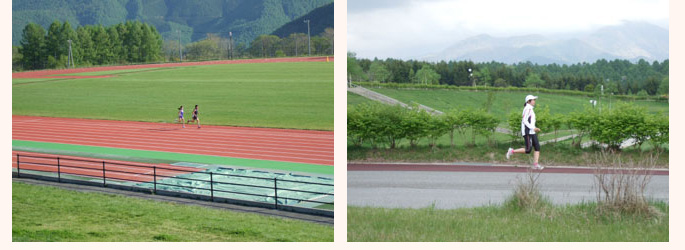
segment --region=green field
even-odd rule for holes
[[[431,208],[415,209],[395,209],[360,207],[347,207],[347,238],[349,242],[366,241],[451,242],[455,241],[478,242],[488,241],[493,242],[602,242],[624,241],[635,242],[649,241],[668,242],[669,238],[668,204],[657,203],[653,205],[665,215],[659,218],[634,215],[609,216],[596,214],[596,204],[585,204],[553,207],[549,207],[540,211],[523,211],[501,206],[492,206],[446,210],[440,210]]]
[[[105,194],[70,191],[52,187],[38,186],[12,182],[12,242],[27,242],[65,241],[72,242],[95,241],[100,242],[157,241],[281,241],[333,241],[333,227],[300,221],[203,207],[162,202]]]
[[[519,112],[523,109],[524,98],[527,94],[531,94],[539,96],[537,104],[549,107],[551,114],[565,114],[576,111],[582,111],[589,103],[589,97],[552,94],[544,94],[516,92],[461,91],[457,90],[420,90],[377,88],[373,88],[372,90],[387,96],[391,97],[408,104],[412,102],[419,103],[444,112],[454,108],[486,108],[488,105],[489,93],[492,93],[490,108],[490,113],[500,118],[501,121],[505,121],[509,113],[514,111]],[[662,112],[668,116],[669,106],[667,102],[645,101],[635,101],[634,103],[639,106],[645,107],[648,111],[653,113]],[[608,108],[618,101],[617,100],[608,98],[600,100],[599,104],[604,108]],[[348,104],[355,104],[363,101],[360,96],[352,97],[348,94]]]
[[[13,79],[12,96],[12,115],[22,115],[158,122],[174,122],[177,117],[177,108],[181,105],[185,106],[186,114],[190,114],[194,105],[199,104],[201,123],[208,125],[220,125],[327,130],[333,130],[333,63],[311,62],[293,63],[234,64],[169,68],[161,70],[132,71],[128,70],[113,73],[125,73],[115,77],[88,79],[70,79],[55,81],[48,81],[41,79]],[[112,72],[99,72],[98,74],[108,74]]]

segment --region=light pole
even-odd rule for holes
[[[182,61],[182,58],[181,43],[180,30],[177,30],[177,32],[179,40],[179,61]]]
[[[306,23],[307,23],[308,33],[307,32],[308,36],[308,52],[310,57],[311,55],[311,45],[310,28],[310,21],[311,20],[307,19],[303,21]]]
[[[68,41],[69,47],[68,56],[68,60],[67,64],[68,68],[73,68],[74,66],[73,62],[72,47],[72,40],[69,39]]]
[[[233,59],[232,54],[233,47],[232,46],[232,32],[229,32],[229,56],[228,54],[229,60],[232,60]]]
[[[471,82],[473,87],[475,87],[475,82],[473,81],[472,70],[471,68],[468,69],[469,75],[469,79]]]

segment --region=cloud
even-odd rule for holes
[[[411,0],[389,1],[348,0],[348,50],[355,51],[361,57],[408,57],[424,54],[428,51],[438,51],[466,37],[481,34],[489,34],[495,36],[505,36],[535,34],[551,35],[566,33],[587,31],[608,25],[616,25],[626,20],[646,21],[657,24],[663,23],[668,20],[668,0],[651,1],[645,0],[621,1],[615,0],[609,1],[587,0],[565,1],[531,0],[504,1],[482,0],[461,0],[451,1],[447,0],[415,1]]]

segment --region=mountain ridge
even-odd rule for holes
[[[668,59],[668,30],[645,22],[625,22],[619,25],[602,27],[593,32],[579,35],[569,38],[561,39],[535,34],[504,37],[496,37],[486,34],[481,34],[458,41],[440,52],[424,56],[420,59],[428,61],[470,60],[476,62],[485,62],[496,61],[510,64],[529,61],[533,63],[544,64],[554,63],[561,64],[571,64],[583,62],[593,62],[599,59],[626,59],[632,61],[643,59],[650,61],[660,61]]]

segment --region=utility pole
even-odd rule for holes
[[[182,58],[181,43],[180,30],[177,30],[177,32],[179,40],[179,60],[182,61]]]
[[[306,23],[307,23],[308,33],[307,32],[308,36],[308,48],[309,56],[311,56],[311,45],[310,28],[310,21],[311,20],[307,19],[303,21]]]
[[[232,48],[233,50],[232,43],[232,32],[229,32],[229,45],[228,47],[229,51],[228,53],[230,54],[228,56],[230,61],[231,60],[233,59],[232,54]]]
[[[68,42],[69,46],[68,55],[68,60],[67,64],[68,68],[73,68],[74,66],[73,62],[72,49],[72,40],[69,39]],[[71,67],[70,65],[71,62]]]

